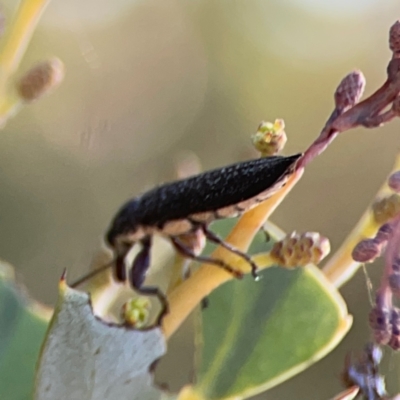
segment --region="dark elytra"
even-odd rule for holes
[[[192,214],[217,210],[254,197],[276,184],[284,175],[288,174],[302,154],[297,154],[289,157],[278,156],[268,157],[237,163],[217,169],[211,170],[189,178],[164,184],[128,201],[119,211],[113,221],[106,237],[108,243],[113,246],[116,237],[133,230],[138,226],[158,227],[162,229],[163,224],[169,221],[188,218]]]

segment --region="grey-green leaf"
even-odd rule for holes
[[[43,347],[36,378],[35,400],[68,400],[72,399],[87,400],[109,400],[113,399],[146,400],[157,400],[163,398],[163,392],[154,386],[150,369],[152,364],[167,351],[163,335],[159,327],[141,331],[117,325],[108,324],[93,315],[88,294],[70,289],[62,279],[60,286],[60,297]]]

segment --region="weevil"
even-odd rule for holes
[[[242,278],[242,272],[236,270],[221,260],[198,255],[181,240],[188,234],[199,233],[208,240],[223,247],[246,260],[251,267],[252,274],[257,279],[257,266],[247,254],[227,243],[208,228],[209,224],[218,219],[234,217],[242,214],[268,198],[284,185],[295,168],[296,163],[302,154],[287,157],[279,156],[266,157],[238,163],[202,173],[186,179],[164,184],[130,200],[121,207],[112,221],[105,239],[115,255],[114,274],[116,280],[122,282],[129,281],[133,289],[140,294],[157,296],[163,307],[160,318],[167,312],[168,306],[166,298],[160,289],[143,285],[150,262],[151,239],[154,234],[159,234],[169,238],[176,250],[186,257],[201,262],[217,265],[238,278]],[[128,253],[137,242],[142,246],[134,259],[127,275],[125,260]]]

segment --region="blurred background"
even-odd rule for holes
[[[0,133],[0,256],[13,265],[33,297],[53,306],[57,296],[57,281],[65,267],[72,279],[85,271],[113,214],[126,199],[158,183],[176,178],[176,161],[189,150],[198,156],[205,170],[254,156],[249,138],[262,119],[284,118],[289,139],[284,153],[290,154],[304,150],[319,132],[333,106],[333,93],[340,80],[355,67],[361,69],[367,77],[366,95],[372,93],[385,79],[385,70],[390,54],[387,43],[389,27],[400,17],[399,0],[285,0],[107,0],[53,0],[41,20],[22,65],[22,73],[35,62],[56,55],[66,64],[66,79],[53,94],[22,110]],[[308,168],[304,177],[272,218],[285,231],[318,231],[330,238],[333,250],[339,246],[356,222],[391,168],[399,148],[400,122],[394,121],[385,127],[374,130],[361,129],[343,134]],[[327,399],[340,390],[340,375],[345,354],[350,350],[359,350],[369,338],[367,316],[370,307],[364,275],[360,272],[341,291],[354,318],[354,328],[334,352],[308,370],[256,399],[295,400]],[[158,379],[176,389],[193,377],[191,337],[183,328],[169,346],[175,363],[173,377],[162,364]],[[399,391],[400,356],[392,355],[386,358],[389,389]],[[6,20],[15,8],[14,0],[2,0]],[[371,278],[376,281],[380,274],[380,264],[369,267]]]

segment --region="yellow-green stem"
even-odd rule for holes
[[[379,226],[375,221],[372,214],[372,212],[369,207],[363,215],[358,223],[334,255],[331,257],[322,270],[329,280],[337,287],[339,287],[349,280],[355,273],[361,264],[354,261],[351,255],[355,246],[361,239],[374,236],[379,228]],[[385,180],[385,183],[379,190],[376,196],[377,199],[391,192]],[[390,174],[400,169],[400,156],[398,156],[392,171]]]
[[[170,312],[164,319],[162,328],[167,339],[171,336],[201,300],[217,287],[228,280],[232,279],[232,275],[217,267],[211,265],[203,264],[192,276],[172,291],[168,297]],[[271,198],[245,214],[238,222],[226,239],[227,242],[246,252],[255,235],[264,224],[270,215],[281,202],[302,176],[303,170],[299,170],[293,174],[284,188],[283,188]],[[240,270],[247,272],[249,271],[249,265],[235,255],[229,252],[225,248],[218,247],[211,256],[220,259]],[[266,258],[266,253],[253,258],[258,265],[266,267],[274,264],[270,257]]]
[[[29,43],[39,19],[45,8],[50,2],[50,0],[22,0],[18,8],[16,15],[6,31],[5,35],[2,39],[0,45],[0,65],[2,78],[1,87],[4,87],[4,77],[6,79],[14,73],[18,67]]]
[[[7,96],[6,96],[2,99],[0,99],[0,129],[5,125],[8,119],[12,117],[20,110],[23,105],[23,101],[18,97],[15,95],[11,94]]]

